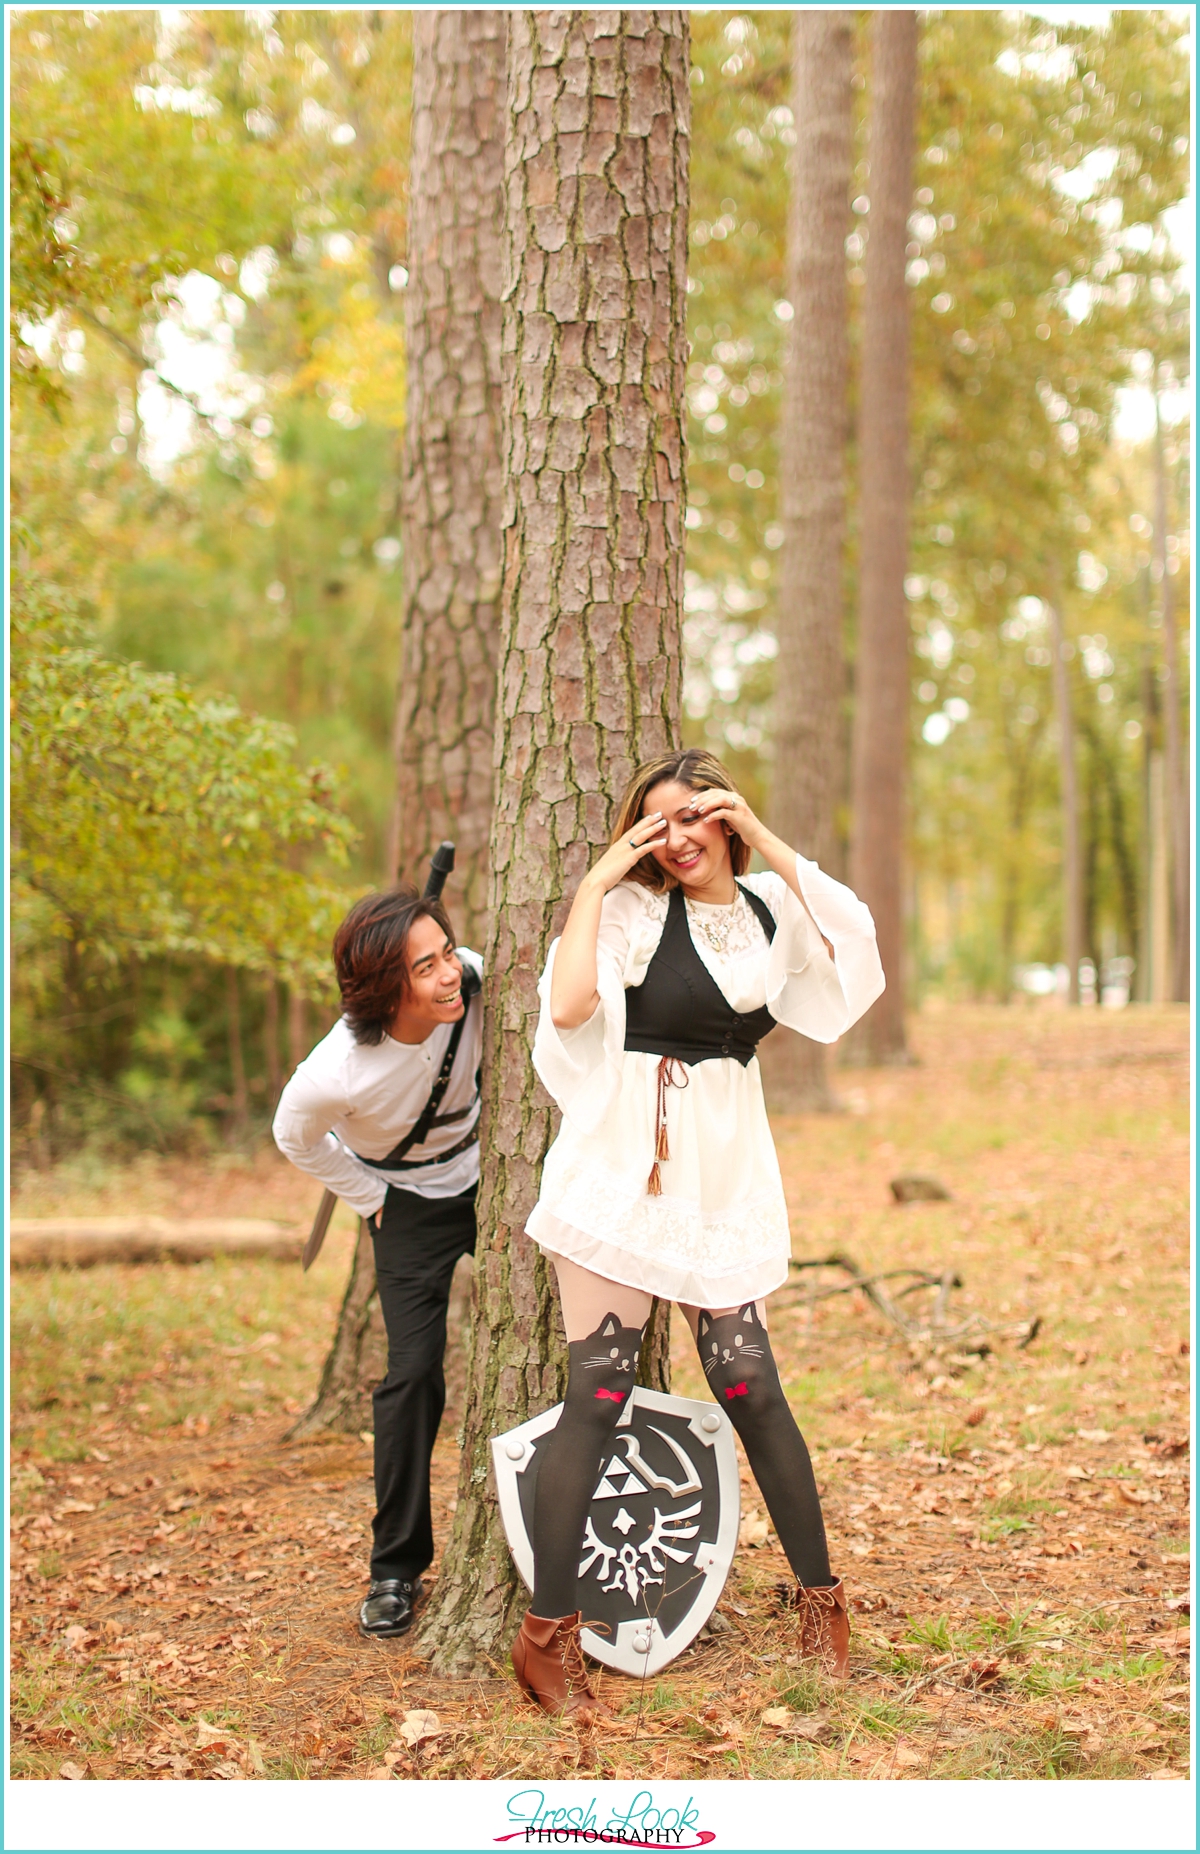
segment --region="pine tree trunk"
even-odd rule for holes
[[[229,965],[226,969],[227,1040],[231,1080],[231,1097],[232,1105],[231,1128],[235,1137],[240,1138],[245,1134],[248,1115],[248,1091],[244,1057],[239,981],[237,969]]]
[[[504,485],[501,424],[502,226],[506,14],[496,8],[415,11],[414,16],[409,275],[406,296],[408,390],[402,516],[405,610],[395,737],[397,782],[389,871],[423,885],[430,853],[443,838],[456,841],[458,862],[445,891],[451,917],[463,943],[482,948],[486,941],[487,850],[493,799],[493,736],[496,659],[500,631],[501,531]]]
[[[278,984],[274,973],[268,973],[265,980],[264,999],[264,1022],[263,1033],[268,1115],[272,1117],[278,1102],[282,1086],[279,1045],[279,1005]]]
[[[852,169],[852,15],[815,8],[794,12],[792,32],[792,106],[797,138],[788,221],[786,295],[793,308],[781,432],[783,545],[779,604],[771,813],[774,831],[831,872],[839,865],[836,819],[844,749],[843,563],[849,371],[845,248]],[[792,1034],[771,1039],[760,1056],[768,1102],[776,1111],[833,1110],[825,1046]]]
[[[1167,553],[1167,483],[1160,401],[1155,381],[1155,575],[1158,579],[1166,681],[1162,693],[1164,724],[1171,903],[1171,999],[1186,1003],[1190,998],[1191,954],[1190,907],[1190,802],[1181,714],[1181,688],[1178,638]]]
[[[1084,942],[1084,908],[1079,796],[1073,721],[1065,640],[1060,612],[1056,603],[1047,605],[1050,627],[1054,694],[1060,762],[1060,784],[1062,823],[1063,887],[1063,956],[1069,972],[1068,1001],[1072,1006],[1080,1003],[1079,969]]]
[[[404,551],[405,611],[395,738],[397,779],[388,879],[400,873],[423,887],[430,853],[445,837],[456,841],[457,861],[445,895],[460,942],[478,947],[486,940],[487,845],[492,807],[496,651],[498,646],[503,476],[500,362],[506,18],[498,9],[438,9],[414,13],[410,247],[406,308],[408,384],[402,526]],[[323,1427],[357,1431],[370,1424],[370,1394],[386,1364],[386,1344],[376,1294],[371,1243],[363,1231],[318,1397],[295,1433]],[[446,1368],[452,1381],[464,1369],[449,1340]]]
[[[546,1262],[523,1232],[554,1128],[551,1105],[530,1064],[538,976],[576,885],[607,836],[612,807],[635,764],[678,740],[683,563],[686,250],[690,106],[688,24],[685,12],[519,12],[510,15],[506,153],[507,302],[504,335],[507,472],[505,579],[497,725],[497,804],[492,843],[484,1078],[484,1162],[461,1471],[454,1525],[419,1645],[440,1673],[467,1674],[502,1658],[524,1602],[499,1519],[489,1461],[489,1438],[549,1406],[562,1394],[566,1351]]]
[[[911,204],[916,95],[917,14],[907,9],[877,10],[872,23],[868,234],[865,266],[859,430],[860,488],[860,594],[853,752],[851,883],[874,917],[887,988],[853,1035],[854,1053],[868,1063],[906,1060],[903,877],[909,713],[909,628],[904,589],[910,498],[908,450],[909,306],[905,276],[907,220]]]
[[[339,1316],[333,1344],[326,1358],[316,1399],[287,1434],[290,1441],[327,1431],[357,1434],[372,1427],[372,1389],[386,1374],[387,1342],[376,1286],[372,1240],[366,1220],[360,1219],[350,1276]]]

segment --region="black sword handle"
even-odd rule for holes
[[[443,840],[432,855],[429,874],[424,889],[424,898],[436,898],[441,895],[448,877],[455,867],[455,845],[452,841]]]
[[[326,1189],[303,1253],[302,1268],[306,1273],[323,1246],[336,1202],[336,1194]],[[424,891],[425,898],[438,898],[442,893],[445,883],[455,864],[455,843],[444,839],[434,851]]]

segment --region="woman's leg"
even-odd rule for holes
[[[738,1308],[712,1309],[684,1308],[711,1390],[738,1433],[783,1549],[799,1584],[808,1588],[833,1584],[821,1508],[809,1453],[783,1393],[766,1329],[764,1303],[749,1302]]]
[[[653,1298],[648,1294],[609,1281],[567,1260],[554,1258],[570,1357],[568,1384],[559,1424],[541,1449],[533,1521],[535,1584],[530,1610],[536,1618],[566,1617],[578,1609],[577,1574],[588,1508],[600,1476],[605,1448],[634,1384],[642,1335]]]

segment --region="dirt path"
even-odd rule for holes
[[[952,1011],[917,1022],[920,1068],[842,1075],[850,1113],[777,1125],[798,1256],[848,1250],[865,1267],[956,1266],[965,1282],[955,1299],[994,1321],[1043,1320],[1027,1351],[999,1341],[988,1357],[915,1358],[858,1293],[807,1307],[780,1296],[770,1318],[789,1396],[814,1449],[835,1560],[854,1593],[853,1679],[834,1689],[797,1661],[772,1590],[785,1571],[752,1482],[743,1475],[743,1544],[722,1601],[719,1626],[650,1687],[603,1676],[616,1724],[581,1737],[519,1707],[503,1674],[474,1683],[435,1682],[403,1644],[362,1643],[353,1626],[371,1506],[368,1447],[357,1437],[288,1448],[281,1437],[310,1392],[336,1309],[348,1228],[309,1278],[267,1263],[29,1274],[14,1281],[14,1775],[103,1777],[624,1776],[1135,1778],[1186,1774],[1188,1710],[1188,1377],[1186,1025],[1178,1012]],[[304,1216],[312,1191],[265,1155],[246,1169],[148,1165],[110,1177],[57,1174],[27,1182],[15,1207],[23,1214],[113,1207],[197,1214]],[[912,1170],[936,1172],[953,1194],[948,1202],[896,1209],[887,1179]],[[451,1418],[434,1462],[439,1535],[444,1537],[458,1466]],[[676,1389],[705,1394],[684,1332],[675,1343]],[[437,1734],[409,1743],[431,1711]]]

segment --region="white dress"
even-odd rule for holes
[[[549,1255],[565,1257],[608,1279],[684,1304],[713,1308],[739,1305],[767,1294],[786,1280],[791,1246],[786,1205],[756,1058],[744,1067],[733,1057],[707,1059],[686,1068],[687,1086],[666,1089],[669,1158],[660,1163],[661,1195],[651,1196],[646,1187],[654,1159],[658,1056],[625,1050],[625,989],[642,984],[663,932],[669,898],[626,881],[605,895],[597,944],[598,1007],[589,1022],[569,1031],[556,1029],[549,1009],[556,940],[539,985],[541,1006],[533,1053],[534,1067],[563,1114],[561,1129],[545,1160],[539,1197],[526,1231]],[[745,1014],[766,1004],[777,1022],[825,1044],[836,1041],[885,988],[871,914],[850,891],[798,856],[799,884],[821,934],[781,876],[771,873],[740,878],[767,905],[778,926],[771,944],[744,896],[727,906],[686,903],[693,946],[733,1010]],[[835,949],[831,960],[820,935]]]

